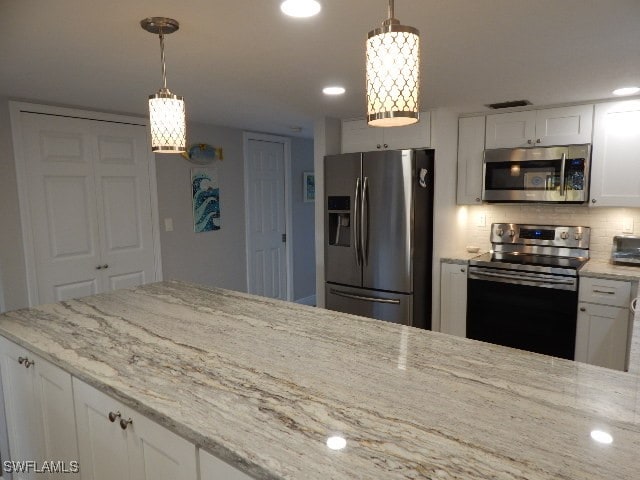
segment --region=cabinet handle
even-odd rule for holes
[[[383,145],[385,149],[389,147],[389,145],[385,143],[384,145]]]
[[[108,417],[110,421],[110,422],[114,423],[117,418],[121,417],[121,413],[118,411],[116,412],[109,412]]]
[[[584,307],[580,307],[580,311],[582,312],[586,312],[586,308]]]
[[[463,273],[465,273],[465,269],[463,268],[461,268],[460,272]]]
[[[119,422],[122,429],[125,430],[127,429],[128,425],[133,423],[133,421],[130,417],[128,420],[121,419],[120,422]]]
[[[24,362],[24,366],[27,368],[35,364],[35,361],[30,361],[27,357]]]
[[[381,149],[381,145],[379,144],[377,144],[376,148],[379,149]]]
[[[640,298],[640,297],[638,297],[633,300],[632,301],[630,307],[632,311],[632,312],[636,313],[637,303]]]
[[[597,203],[597,200],[595,199],[593,199],[591,200],[593,204]]]
[[[536,143],[539,143],[537,144],[541,143],[541,139],[536,139]]]
[[[95,268],[98,270],[105,269],[109,268],[109,265],[107,264],[103,264],[105,265],[100,265]]]
[[[25,357],[20,356],[18,359],[18,363],[22,365],[25,361],[26,360],[28,359]]]
[[[476,197],[475,201],[478,202],[480,202],[482,200],[478,197]]]
[[[597,289],[594,289],[593,292],[595,293],[611,295],[615,295],[615,292],[610,291],[606,291]]]
[[[527,144],[531,145],[532,143],[533,145],[533,141],[530,139],[528,139],[527,142]]]

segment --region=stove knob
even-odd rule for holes
[[[568,232],[563,232],[560,234],[560,238],[563,240],[567,240],[569,236]]]
[[[509,236],[513,238],[515,235],[515,230],[511,229],[509,231]]]
[[[498,228],[496,231],[496,234],[501,237],[502,236],[504,235],[504,230],[502,228]]]

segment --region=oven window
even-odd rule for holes
[[[473,279],[468,279],[467,334],[469,338],[573,360],[574,358],[578,297],[577,291],[572,291],[502,283]]]

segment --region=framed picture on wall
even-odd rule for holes
[[[303,172],[303,202],[314,202],[315,198],[315,174],[312,172]]]

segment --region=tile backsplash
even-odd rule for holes
[[[592,208],[585,206],[547,205],[487,205],[480,206],[458,207],[458,225],[462,234],[465,238],[465,245],[479,246],[483,249],[489,249],[491,245],[489,240],[491,223],[526,223],[544,225],[555,225],[586,226],[591,227],[591,258],[600,261],[608,261],[611,255],[612,241],[615,235],[629,234],[640,235],[640,208]],[[633,232],[623,232],[623,228],[632,222]]]

